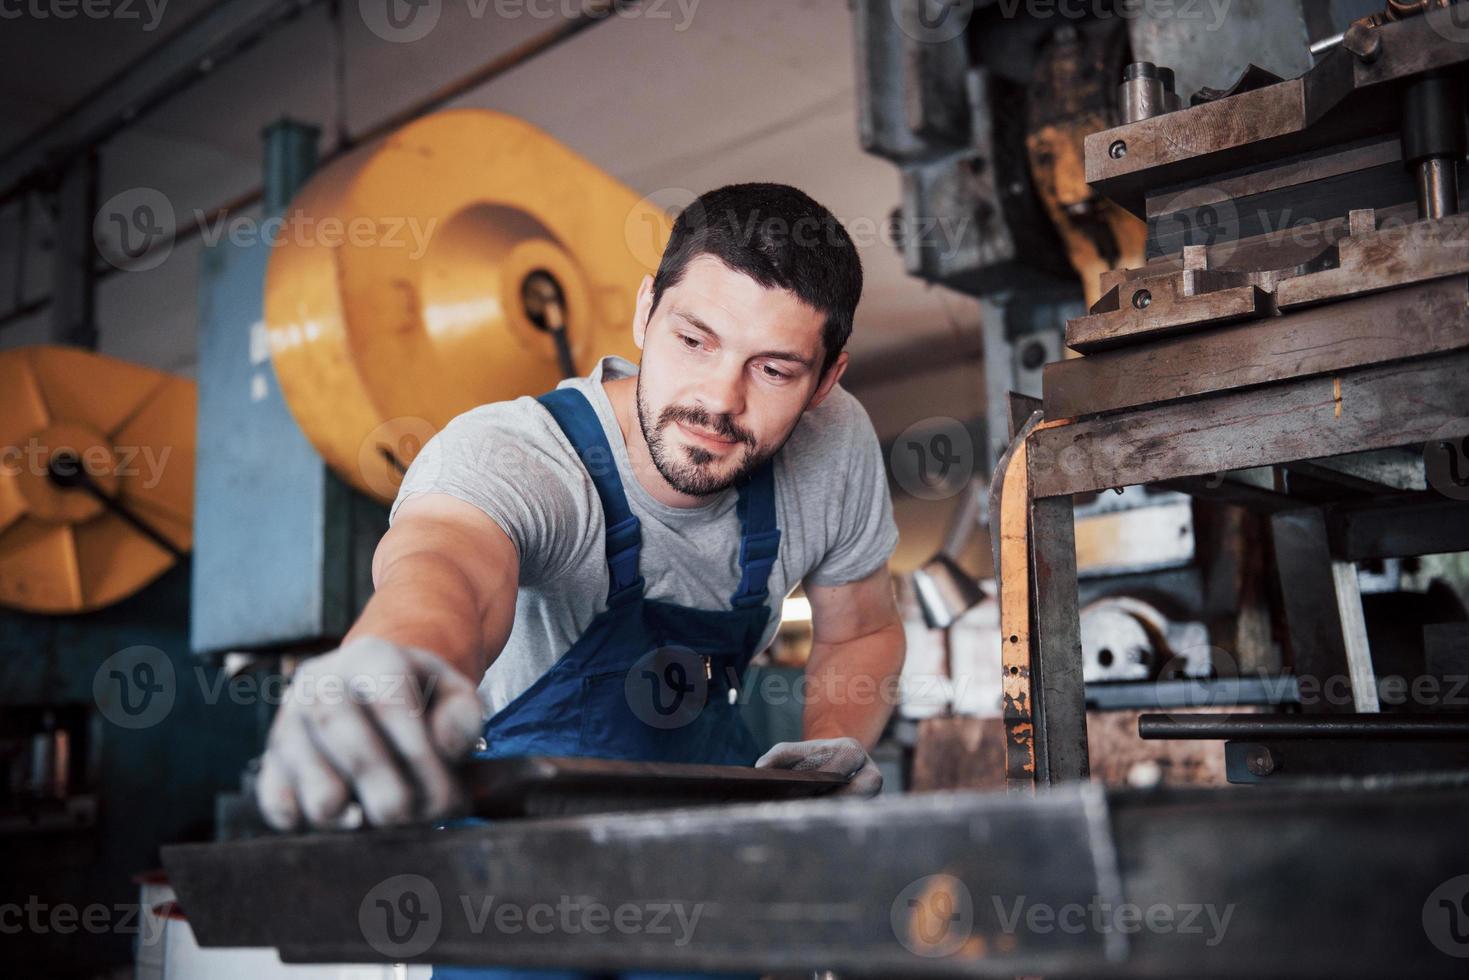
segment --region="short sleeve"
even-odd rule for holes
[[[481,406],[455,418],[426,443],[407,470],[390,512],[390,525],[405,498],[422,493],[444,493],[481,509],[509,536],[519,556],[521,585],[530,585],[562,573],[574,559],[587,532],[589,499],[585,473],[544,409],[531,398]]]
[[[898,530],[894,519],[882,449],[867,413],[854,396],[846,395],[850,408],[842,428],[844,436],[839,443],[845,447],[844,479],[838,492],[837,527],[826,553],[805,577],[806,584],[830,586],[849,583],[864,579],[889,561],[898,543]]]

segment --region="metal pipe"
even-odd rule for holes
[[[321,163],[325,166],[357,146],[383,136],[527,62],[534,57],[567,40],[584,30],[606,20],[615,12],[635,5],[641,0],[598,0],[586,4],[582,14],[498,56],[461,78],[437,90],[428,97],[349,139],[347,143],[336,147]],[[169,246],[191,239],[213,222],[226,219],[231,212],[260,202],[264,188],[258,187],[225,203],[176,233]],[[46,295],[0,315],[0,329],[49,306],[53,295]],[[98,272],[99,280],[120,270],[109,264]],[[145,251],[136,261],[142,263],[149,253]]]
[[[1342,43],[1345,36],[1345,31],[1322,39],[1312,43],[1310,47],[1310,52],[1313,58],[1318,58],[1324,54]]]
[[[194,16],[91,91],[85,98],[24,139],[17,147],[0,156],[0,206],[37,185],[42,175],[80,154],[87,153],[246,50],[283,23],[293,20],[317,0],[219,0]]]
[[[1437,219],[1459,213],[1457,167],[1469,147],[1464,116],[1463,79],[1451,74],[1434,73],[1419,77],[1405,87],[1402,98],[1402,122],[1401,137],[1404,161],[1413,172],[1417,185],[1419,219]]]
[[[1120,94],[1120,101],[1124,123],[1134,123],[1166,112],[1167,92],[1157,66],[1148,62],[1135,62],[1126,67]]]
[[[1418,199],[1418,213],[1420,219],[1438,219],[1457,214],[1459,210],[1459,185],[1457,164],[1455,160],[1445,157],[1435,157],[1418,162],[1415,171]]]
[[[1146,739],[1234,740],[1295,739],[1364,739],[1405,738],[1425,740],[1469,741],[1469,715],[1397,714],[1343,714],[1329,715],[1253,715],[1197,714],[1186,715],[1144,714],[1139,717],[1139,737]]]

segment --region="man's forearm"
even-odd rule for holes
[[[477,684],[487,667],[483,623],[470,582],[455,564],[428,550],[396,557],[383,572],[377,589],[343,643],[365,636],[375,636],[397,644],[425,649],[438,655]]]
[[[897,678],[902,668],[906,647],[905,635],[900,622],[894,622],[880,630],[840,643],[815,642],[805,671],[807,698],[803,713],[803,737],[807,740],[846,737],[856,738],[868,751],[875,745],[885,727],[896,701]]]

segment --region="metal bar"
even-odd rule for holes
[[[1439,220],[1459,212],[1459,194],[1457,161],[1450,158],[1431,158],[1418,164],[1415,173],[1419,202],[1420,218]]]
[[[1469,500],[1444,497],[1434,491],[1421,494],[1330,506],[1327,511],[1332,553],[1337,559],[1354,562],[1377,559],[1409,557],[1469,551]]]
[[[56,194],[56,217],[53,233],[53,295],[60,298],[52,305],[49,338],[50,342],[96,349],[98,336],[95,314],[96,281],[93,272],[95,253],[93,225],[97,204],[98,159],[95,153],[87,153],[71,160],[62,169],[59,187]]]
[[[1045,410],[1048,418],[1063,419],[1160,403],[1260,384],[1306,377],[1469,347],[1469,317],[1464,276],[1457,275],[1405,290],[1397,290],[1260,320],[1184,334],[1143,345],[1053,362],[1044,367]]]
[[[223,0],[205,10],[115,74],[53,122],[24,138],[13,151],[0,157],[0,203],[4,203],[29,184],[37,173],[45,172],[100,144],[243,50],[278,23],[296,17],[316,0]]]
[[[1157,481],[1154,486],[1183,493],[1197,499],[1213,501],[1267,514],[1299,508],[1306,502],[1290,496],[1282,489],[1277,489],[1276,470],[1270,466],[1208,475]]]
[[[1032,627],[1029,472],[1026,460],[1029,437],[1041,420],[1040,412],[1033,413],[997,462],[991,487],[992,543],[999,596],[1001,637],[1002,713],[1005,728],[1006,784],[1013,791],[1030,791],[1036,784],[1047,782],[1044,752],[1038,748],[1035,684],[1031,638]]]
[[[385,136],[402,125],[437,109],[594,25],[608,19],[609,10],[631,6],[641,0],[619,0],[614,7],[609,6],[609,0],[588,0],[578,16],[492,59],[470,73],[436,91],[429,96],[337,146],[323,161],[323,166],[363,143]],[[169,243],[171,247],[196,236],[205,228],[224,220],[232,213],[260,202],[264,188],[256,188],[232,199],[211,210],[207,215],[179,229]],[[43,309],[55,300],[54,290],[50,295],[39,297],[0,315],[0,329]],[[98,279],[120,271],[117,267],[109,265],[97,270]],[[301,6],[294,0],[286,0],[285,6],[295,8]],[[0,195],[0,204],[5,203],[13,194]],[[142,262],[149,253],[143,252],[135,261]],[[249,0],[225,0],[230,3],[243,4]],[[303,0],[311,4],[317,0]]]
[[[197,939],[206,946],[277,947],[286,961],[489,963],[560,968],[767,972],[825,970],[858,976],[925,977],[1097,976],[1226,978],[1305,977],[1359,980],[1389,976],[1463,978],[1463,964],[1436,897],[1461,898],[1442,889],[1469,861],[1469,784],[1462,776],[1185,791],[1110,792],[1080,785],[1028,795],[957,793],[703,808],[650,815],[531,821],[458,829],[352,833],[164,848],[164,863]],[[663,917],[664,930],[580,926],[590,905],[646,913],[654,902],[683,912]],[[550,930],[532,932],[528,909],[550,907]]]
[[[613,12],[634,6],[641,0],[587,0],[580,5],[580,12],[562,23],[491,59],[475,70],[453,81],[399,112],[389,116],[353,137],[353,145],[359,145],[388,135],[415,119],[434,111],[471,92],[480,86],[588,29],[609,19]]]
[[[1292,477],[1302,477],[1330,486],[1334,485],[1355,494],[1386,495],[1426,491],[1426,473],[1422,450],[1385,450],[1283,464]]]
[[[600,812],[811,797],[827,794],[846,784],[847,780],[837,773],[779,770],[734,766],[658,763],[604,759],[533,756],[527,757],[475,760],[459,772],[474,816],[505,817]]]
[[[1455,353],[1346,372],[1335,376],[1286,382],[1196,400],[1151,407],[1037,430],[1031,441],[1033,494],[1038,497],[1058,496],[1307,459],[1469,436],[1469,353]]]
[[[13,271],[14,281],[12,308],[19,309],[25,305],[26,281],[26,257],[29,249],[32,194],[24,194],[20,196],[17,226],[16,247]]]
[[[1085,687],[1088,707],[1100,710],[1144,709],[1151,710],[1190,707],[1293,704],[1299,700],[1297,681],[1293,676],[1249,677],[1208,679],[1198,678],[1159,681],[1091,683]]]
[[[1306,712],[1376,711],[1378,707],[1354,566],[1331,559],[1324,513],[1315,508],[1280,513],[1271,518],[1277,569],[1297,676],[1313,695],[1302,699]]]
[[[1417,773],[1454,773],[1469,770],[1469,741],[1429,740],[1401,737],[1371,741],[1307,737],[1258,741],[1226,741],[1224,746],[1226,775],[1229,782],[1239,784],[1277,783],[1282,780]]]
[[[1035,634],[1033,639],[1034,669],[1041,683],[1032,686],[1042,730],[1048,783],[1086,780],[1089,770],[1083,666],[1077,598],[1077,566],[1073,501],[1068,497],[1055,497],[1031,501],[1031,518]]]
[[[1402,714],[1359,713],[1342,715],[1202,714],[1144,714],[1139,717],[1139,736],[1144,739],[1193,739],[1216,740],[1239,739],[1265,740],[1278,739],[1343,739],[1366,740],[1388,738],[1458,741],[1469,741],[1469,714]]]
[[[1372,659],[1356,566],[1352,563],[1333,559],[1329,562],[1338,617],[1341,624],[1344,647],[1351,686],[1354,711],[1367,713],[1380,711],[1375,671]]]
[[[1126,952],[1126,936],[1005,928],[1001,913],[1017,902],[1061,906],[1120,900],[1104,801],[1095,786],[1034,796],[963,793],[713,807],[645,814],[509,822],[478,827],[327,834],[169,848],[164,862],[197,938],[206,946],[275,946],[286,961],[403,962],[705,971],[830,969],[885,976],[933,975],[1007,977],[1027,972],[1059,973],[1077,961],[1104,963]],[[616,909],[630,907],[648,919],[661,908],[663,928],[582,928],[553,912],[548,928],[535,928],[534,906]],[[501,905],[520,909],[525,919],[517,930],[495,915]]]

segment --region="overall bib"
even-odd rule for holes
[[[609,584],[607,607],[548,672],[486,722],[484,735],[488,749],[479,756],[561,755],[647,761],[752,765],[761,751],[735,704],[742,677],[770,620],[767,583],[779,546],[772,465],[769,460],[737,487],[737,514],[741,525],[740,582],[727,610],[702,610],[646,598],[639,563],[641,543],[640,524],[629,508],[613,454],[595,410],[580,390],[560,387],[539,399],[560,426],[593,480],[604,513]],[[435,967],[434,980],[591,980],[618,974],[514,969]],[[695,974],[649,974],[637,977],[691,977]]]

